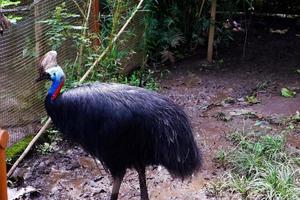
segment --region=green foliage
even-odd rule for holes
[[[62,3],[61,5],[56,7],[55,11],[52,16],[52,18],[47,20],[41,21],[41,23],[44,23],[50,26],[52,28],[45,34],[50,37],[49,38],[49,43],[53,50],[57,50],[67,39],[72,38],[76,45],[77,46],[79,46],[82,42],[86,42],[84,37],[80,34],[80,30],[84,29],[84,27],[83,26],[73,25],[69,22],[71,18],[75,18],[79,19],[80,15],[74,14],[68,12],[66,7],[66,3]]]
[[[17,0],[0,0],[0,8],[4,8],[8,7],[15,6],[19,5],[21,2]],[[8,15],[7,17],[11,23],[15,23],[23,18],[24,17],[13,15]]]
[[[37,152],[38,152],[43,155],[46,155],[52,152],[53,152],[54,149],[53,146],[49,143],[46,142],[42,144],[37,147]]]
[[[156,62],[174,62],[174,61],[192,53],[200,46],[206,46],[210,24],[210,1],[205,1],[204,5],[202,0],[186,0],[188,1],[174,0],[169,1],[163,0],[165,1],[148,1],[146,8],[148,12],[145,18],[146,30],[145,36],[147,52],[150,56],[151,61]],[[228,46],[233,39],[234,41],[232,30],[225,27],[223,22],[230,16],[222,18],[218,17],[218,21],[216,23],[216,31],[214,45],[215,47]],[[223,4],[230,4],[235,1],[227,2]]]
[[[201,16],[201,6],[202,0],[191,0],[185,1],[173,0],[171,1],[148,1],[146,7],[148,12],[145,18],[146,29],[145,36],[147,51],[152,61],[157,62],[161,61],[164,62],[169,61],[174,62],[176,58],[182,57],[192,49],[193,49],[204,42],[204,38],[201,34],[208,28],[205,26],[210,24]]]
[[[0,0],[0,7],[4,8],[5,7],[14,5],[15,6],[20,4],[20,1],[16,0]]]
[[[10,164],[14,162],[22,153],[26,148],[32,139],[33,137],[33,135],[28,135],[30,136],[27,136],[11,146],[7,148],[6,149],[6,155],[7,163]]]
[[[216,196],[229,195],[230,192],[231,197],[245,199],[300,199],[300,192],[299,188],[300,184],[299,179],[300,175],[298,170],[299,164],[295,158],[300,155],[294,155],[287,152],[285,148],[286,142],[284,136],[272,136],[268,135],[260,136],[252,136],[237,132],[230,136],[230,139],[234,142],[235,146],[231,151],[227,152],[218,153],[216,161],[231,169],[229,173],[227,173],[223,176],[222,180],[218,180],[219,184],[213,184],[209,187],[208,192]],[[223,187],[216,188],[218,185]]]
[[[256,104],[260,102],[255,95],[248,95],[250,96],[246,96],[245,99],[247,103],[252,104]]]
[[[291,98],[295,97],[296,93],[296,92],[290,89],[286,88],[282,88],[281,91],[281,95],[284,97]]]
[[[45,135],[40,141],[40,144],[36,146],[36,151],[41,154],[44,155],[46,155],[52,152],[56,149],[57,149],[57,145],[62,139],[61,135],[57,130],[53,129],[49,129]]]
[[[228,156],[226,152],[222,150],[220,150],[219,152],[218,150],[216,157],[215,156],[215,161],[219,164],[221,165],[219,166],[225,167],[227,164],[227,156]]]
[[[154,90],[158,90],[159,87],[156,80],[154,78],[153,71],[149,69],[148,71],[143,71],[145,70],[141,69],[134,72],[128,77],[125,76],[125,77],[119,79],[121,83],[127,84],[139,87],[144,87],[148,89]]]
[[[110,44],[115,35],[131,14],[135,6],[129,1],[105,1],[103,7],[103,11],[100,17],[101,27],[102,25],[101,31],[98,36],[94,34],[89,33],[88,27],[85,27],[85,22],[78,23],[78,20],[82,18],[79,15],[71,13],[67,10],[65,2],[57,7],[51,19],[46,20],[41,23],[45,23],[51,27],[50,31],[46,34],[50,37],[49,42],[53,50],[54,49],[59,49],[66,40],[71,40],[75,45],[72,47],[78,52],[75,61],[65,61],[64,65],[64,69],[67,76],[66,88],[70,88],[75,86],[86,71],[106,48]],[[153,73],[148,70],[144,70],[146,63],[140,68],[142,69],[127,76],[122,75],[121,70],[122,61],[131,53],[130,49],[123,48],[119,47],[127,43],[129,38],[134,37],[130,29],[124,32],[120,40],[111,48],[109,53],[100,62],[94,69],[87,82],[100,81],[104,82],[109,81],[120,82],[137,86],[146,87],[152,89],[157,89],[157,84],[153,77]],[[99,37],[101,44],[98,48],[92,48],[91,42],[94,37]],[[87,7],[87,2],[84,6],[82,7]]]
[[[7,17],[11,23],[16,24],[18,20],[19,21],[24,18],[20,16],[8,15]]]

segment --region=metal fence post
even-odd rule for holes
[[[6,200],[8,199],[7,192],[7,187],[6,162],[5,149],[7,145],[9,137],[8,132],[5,130],[1,130],[0,128],[0,200]]]

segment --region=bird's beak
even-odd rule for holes
[[[40,77],[39,77],[34,81],[38,82],[44,80],[51,80],[51,78],[50,74],[46,73],[40,74]]]

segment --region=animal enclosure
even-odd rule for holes
[[[6,149],[9,186],[8,191],[32,188],[22,199],[107,199],[111,197],[122,199],[144,199],[148,196],[152,199],[300,199],[300,151],[300,78],[300,18],[296,1],[262,0],[207,1],[203,0],[165,0],[161,1],[127,0],[112,1],[104,0],[21,0],[19,5],[1,7],[3,2],[12,2],[16,0],[0,0],[0,128],[9,129],[11,147]],[[177,170],[188,174],[187,180],[176,179],[178,173],[170,173],[170,167],[179,169],[176,164],[188,157],[192,145],[183,145],[185,140],[174,137],[175,131],[187,118],[190,122],[191,130],[188,135],[193,136],[201,155],[202,168]],[[80,16],[67,18],[77,29],[71,29],[72,35],[90,40],[82,45],[70,36],[64,40],[60,31],[64,24],[53,27],[51,23],[59,23],[56,13],[60,9],[62,15],[71,14]],[[15,163],[9,154],[21,143],[28,147]],[[8,28],[4,27],[2,21],[4,15],[11,15],[23,18]],[[58,56],[58,62],[40,62],[47,59],[45,52]],[[31,146],[52,121],[53,126],[38,141],[36,145]],[[211,46],[211,63],[206,61],[207,43]],[[181,13],[192,15],[199,7],[195,22]],[[183,30],[193,34],[189,44]],[[21,140],[26,134],[36,134],[35,138],[27,137]],[[62,43],[53,48],[53,40]],[[208,42],[210,29],[215,31]],[[145,89],[158,90],[157,95]],[[163,99],[171,99],[178,107]],[[168,145],[178,143],[172,150]],[[104,2],[109,2],[111,7],[105,7]],[[188,146],[188,151],[177,148]],[[47,81],[36,83],[37,78]],[[47,115],[52,117],[44,124]],[[178,113],[181,108],[186,116]],[[186,136],[182,130],[178,135]],[[150,47],[155,52],[146,51]],[[98,21],[96,26],[89,24]],[[160,149],[151,152],[147,149]],[[151,83],[149,88],[145,83]],[[116,144],[111,141],[121,141]],[[134,67],[138,69],[131,72]]]
[[[10,134],[10,139],[9,146],[28,134],[33,134],[40,128],[41,120],[45,115],[43,105],[44,89],[42,84],[36,84],[35,79],[37,78],[36,67],[39,61],[39,57],[49,50],[47,30],[48,32],[50,27],[41,21],[51,18],[56,6],[60,5],[62,2],[66,2],[66,6],[69,11],[75,13],[79,11],[71,0],[66,1],[58,0],[46,1],[48,0],[35,1],[31,5],[24,7],[23,11],[13,12],[14,10],[4,9],[4,12],[13,13],[22,17],[22,19],[14,24],[9,29],[5,30],[3,36],[0,36],[0,127],[8,129]],[[70,48],[69,40],[60,48],[61,52],[59,59],[65,61],[73,59],[76,56]]]
[[[37,0],[29,5],[21,6],[11,9],[1,9],[1,12],[6,15],[12,14],[22,18],[13,24],[9,29],[5,30],[3,35],[0,39],[0,87],[0,127],[8,129],[10,136],[10,145],[27,135],[36,133],[40,129],[42,120],[46,115],[43,106],[45,92],[44,84],[38,84],[34,82],[37,77],[36,67],[39,63],[41,57],[54,46],[50,43],[59,40],[63,41],[61,45],[56,49],[59,53],[58,62],[61,66],[75,66],[75,61],[80,62],[79,55],[74,48],[76,41],[71,38],[63,39],[63,35],[54,35],[49,34],[53,27],[51,23],[61,22],[56,31],[65,31],[60,29],[66,26],[73,27],[72,32],[81,32],[85,28],[82,26],[75,26],[86,20],[85,15],[79,7],[84,7],[83,1],[71,0],[64,1],[60,0],[49,1],[43,0]],[[122,51],[126,49],[130,49],[130,53],[120,61],[122,64],[122,73],[127,73],[139,64],[143,62],[143,51],[140,50],[139,38],[143,37],[144,30],[145,26],[140,22],[143,17],[143,12],[141,12],[133,19],[129,28],[133,37],[121,36],[128,41],[116,44],[118,50]],[[99,18],[97,8],[92,7],[90,13],[87,27],[91,33],[93,32],[99,33]],[[61,20],[59,15],[64,15],[67,22]],[[80,41],[81,36],[77,36],[77,41]],[[128,7],[132,7],[136,4],[132,3]],[[94,45],[94,39],[91,44]]]

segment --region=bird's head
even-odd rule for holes
[[[57,52],[55,51],[50,51],[44,55],[41,59],[38,68],[39,73],[39,77],[36,79],[36,83],[37,82],[44,80],[50,80],[53,82],[52,85],[48,91],[48,95],[52,96],[51,97],[51,100],[55,100],[59,94],[64,84],[65,76],[65,75],[62,69],[57,63]]]
[[[59,82],[65,79],[65,75],[62,69],[57,63],[57,52],[55,51],[50,51],[47,53],[42,57],[38,66],[39,77],[36,79],[36,83],[37,82],[44,80],[50,80],[54,82],[56,81],[60,81]]]

